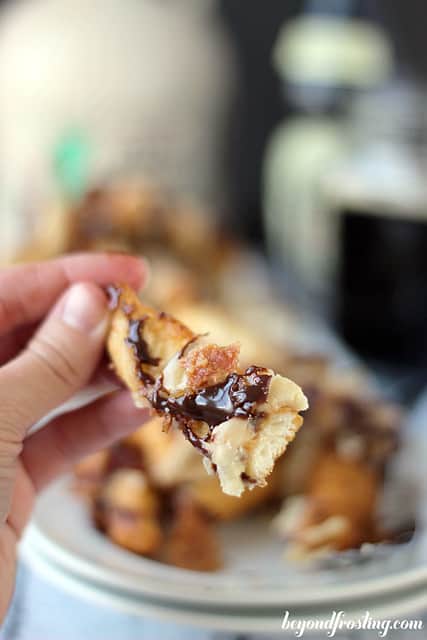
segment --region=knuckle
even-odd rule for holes
[[[51,376],[57,381],[65,386],[74,388],[78,385],[80,377],[78,370],[73,365],[71,356],[66,349],[62,348],[44,336],[39,335],[34,337],[28,347],[28,351],[30,355],[38,360],[38,364]]]
[[[1,489],[12,484],[14,479],[19,458],[22,451],[22,442],[5,439],[4,434],[0,434],[0,498],[5,497],[1,495]]]
[[[19,449],[22,445],[22,440],[25,434],[25,430],[31,423],[23,396],[28,392],[24,385],[17,385],[12,382],[6,368],[0,368],[0,449],[5,450],[13,447]]]
[[[7,462],[16,462],[21,454],[23,445],[21,440],[12,440],[7,438],[6,434],[2,433],[0,435],[0,468],[3,468],[3,464]]]
[[[0,410],[0,460],[3,452],[10,458],[16,458],[20,455],[22,448],[22,434],[19,425],[23,420],[17,411],[14,411],[13,407],[8,405],[7,401],[3,401]]]

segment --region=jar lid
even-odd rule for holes
[[[287,22],[280,31],[273,53],[274,66],[279,73],[287,82],[356,87],[372,86],[382,81],[389,76],[393,65],[393,56],[390,43],[382,29],[364,20],[312,15],[300,17]]]

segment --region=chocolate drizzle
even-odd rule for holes
[[[209,439],[209,434],[204,438],[196,434],[192,429],[188,423],[184,423],[182,426],[182,432],[186,439],[197,449],[205,456],[209,457],[209,453],[205,446],[204,447],[204,442]]]
[[[150,355],[147,343],[141,334],[141,330],[146,317],[129,321],[129,327],[128,336],[125,340],[125,343],[130,346],[133,350],[137,360],[136,372],[138,377],[143,383],[145,385],[153,385],[155,381],[154,377],[149,373],[143,370],[142,365],[145,364],[157,366],[161,360]]]
[[[126,344],[131,346],[136,356],[141,364],[147,364],[155,366],[159,364],[160,359],[153,357],[150,355],[147,343],[141,335],[141,329],[146,318],[140,318],[142,319],[129,320],[129,327],[128,336],[125,340]]]
[[[188,394],[175,398],[162,395],[161,388],[155,388],[150,399],[153,406],[156,410],[173,416],[186,425],[190,421],[202,421],[212,428],[234,417],[249,418],[260,417],[259,406],[265,402],[267,398],[271,377],[266,369],[253,366],[247,369],[244,374],[232,373],[221,383],[204,388],[192,394]]]
[[[129,325],[128,336],[125,340],[126,344],[132,347],[135,355],[141,364],[147,364],[155,366],[159,365],[160,359],[150,355],[147,343],[140,333],[147,316],[144,317],[137,319],[129,319]],[[118,308],[122,291],[120,288],[114,285],[107,285],[106,290],[109,300],[109,308],[114,310]],[[133,306],[128,304],[123,304],[122,307],[123,312],[128,316],[133,312]]]
[[[247,483],[249,485],[253,485],[257,484],[257,482],[256,480],[252,478],[244,472],[243,471],[240,475],[241,478],[243,482]]]
[[[125,339],[125,343],[132,348],[137,360],[136,372],[140,380],[146,385],[153,385],[155,381],[154,377],[149,373],[142,369],[143,364],[155,366],[159,365],[160,359],[152,356],[149,351],[147,342],[142,336],[142,327],[147,317],[136,319],[129,318],[129,322],[128,335]],[[117,309],[120,304],[120,298],[122,291],[120,287],[113,285],[107,285],[106,290],[109,300],[109,308],[113,310]],[[129,317],[134,310],[132,305],[125,303],[120,307],[124,314]]]

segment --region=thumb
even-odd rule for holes
[[[82,283],[71,287],[58,302],[26,348],[18,357],[0,369],[0,441],[20,441],[30,426],[71,397],[76,391],[87,383],[98,364],[102,351],[108,323],[107,301],[104,293],[96,284]]]

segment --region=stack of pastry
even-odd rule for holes
[[[398,412],[373,400],[366,400],[356,395],[340,399],[344,405],[350,404],[355,412],[353,417],[342,415],[328,423],[323,421],[338,399],[325,393],[320,402],[320,395],[306,414],[305,423],[287,452],[277,462],[266,484],[244,492],[238,497],[224,493],[216,475],[207,475],[199,452],[175,429],[164,432],[162,418],[154,417],[133,434],[110,449],[83,461],[75,470],[76,487],[88,500],[96,525],[118,544],[137,553],[142,553],[179,566],[199,570],[213,570],[221,566],[221,551],[216,536],[216,524],[246,517],[255,511],[277,512],[273,519],[274,529],[283,540],[288,554],[298,558],[332,550],[359,548],[363,543],[387,540],[392,533],[383,530],[377,512],[387,466],[396,448],[399,419]],[[145,539],[141,521],[148,518],[149,526]],[[194,546],[195,541],[200,540],[199,529],[203,529],[204,545]],[[179,533],[179,545],[174,539]]]
[[[218,547],[211,523],[217,517],[229,518],[244,512],[265,498],[264,489],[276,461],[286,450],[303,422],[298,412],[307,409],[307,400],[297,384],[267,368],[253,365],[246,368],[239,361],[239,345],[220,346],[205,335],[196,334],[174,317],[143,304],[125,284],[109,289],[113,309],[108,344],[108,348],[116,373],[131,391],[137,406],[151,408],[156,417],[132,436],[109,451],[84,462],[76,471],[78,488],[91,499],[95,523],[115,542],[138,553],[155,556],[178,566],[209,571],[220,566]],[[200,457],[213,477],[201,473]],[[249,500],[242,499],[245,489],[249,489]]]
[[[200,444],[210,453],[204,456],[181,433],[201,443],[210,427],[171,419],[171,428],[165,433],[163,416],[157,415],[129,438],[81,463],[76,470],[76,487],[89,501],[95,524],[116,543],[135,552],[194,569],[213,570],[221,565],[220,550],[216,535],[216,522],[244,517],[256,509],[275,508],[274,528],[295,556],[358,547],[364,542],[383,540],[389,536],[378,523],[377,508],[389,463],[398,445],[400,412],[376,397],[352,375],[346,379],[337,374],[325,354],[299,354],[292,349],[286,335],[278,342],[275,334],[288,331],[288,322],[277,315],[277,305],[263,303],[260,309],[248,298],[253,322],[247,325],[240,295],[238,309],[220,297],[224,282],[237,277],[241,247],[222,233],[212,219],[190,204],[165,194],[147,184],[129,184],[105,186],[90,192],[77,206],[70,207],[64,216],[68,224],[60,226],[65,237],[52,243],[52,250],[120,250],[149,255],[152,277],[144,296],[145,309],[124,315],[121,329],[115,332],[117,349],[131,358],[135,353],[135,335],[154,340],[143,332],[160,324],[153,307],[171,313],[181,327],[164,352],[154,350],[152,363],[145,363],[141,371],[156,380],[165,372],[170,384],[166,394],[161,392],[163,407],[179,404],[179,396],[193,386],[221,384],[230,375],[245,376],[236,379],[243,387],[251,380],[247,370],[255,363],[258,367],[254,373],[270,381],[285,376],[302,385],[310,403],[303,426],[283,457],[281,446],[274,453],[280,456],[265,483],[254,481],[244,470],[234,487],[241,497],[224,494],[218,476],[205,474],[203,457],[213,468],[219,464],[209,442]],[[132,390],[138,402],[153,400],[152,389],[139,387],[138,382],[115,362],[116,370]],[[193,368],[201,368],[205,358],[217,367],[216,376],[196,381]],[[141,324],[129,324],[140,312],[153,319]],[[289,425],[303,405],[296,403]],[[185,361],[178,357],[181,348],[188,349]],[[229,440],[232,430],[223,428],[222,437]],[[262,410],[249,417],[258,424]],[[162,330],[170,331],[172,324],[165,320]],[[44,243],[41,257],[50,255]],[[236,423],[227,415],[228,427]],[[196,540],[206,541],[198,548]],[[241,289],[237,280],[234,291]],[[37,255],[36,246],[30,256]]]
[[[273,526],[293,558],[358,547],[364,543],[387,539],[390,533],[382,530],[376,513],[388,463],[396,450],[401,416],[399,410],[375,398],[357,378],[337,376],[325,357],[292,354],[289,349],[279,354],[266,339],[235,322],[222,311],[211,313],[212,307],[187,305],[180,308],[180,317],[198,330],[196,334],[175,318],[141,303],[125,286],[112,289],[114,308],[109,348],[117,373],[130,388],[138,406],[152,406],[159,414],[131,436],[108,451],[96,455],[76,469],[77,486],[91,501],[95,522],[117,543],[138,553],[149,554],[174,565],[200,570],[214,570],[221,565],[219,545],[215,535],[215,523],[240,518],[263,508],[277,509]],[[193,375],[204,390],[229,377],[236,366],[236,341],[242,345],[240,360],[244,371],[252,361],[274,364],[279,375],[264,367],[261,373],[271,375],[270,392],[279,379],[280,413],[285,411],[290,420],[278,435],[280,443],[261,478],[251,477],[256,466],[250,456],[245,461],[246,441],[234,439],[240,428],[229,415],[226,422],[215,422],[215,429],[228,424],[228,429],[211,440],[210,433],[192,422],[181,424],[175,411],[177,406],[189,408],[185,395]],[[127,492],[124,471],[141,477],[140,504],[134,506],[135,516],[122,518],[123,537],[116,534],[110,520],[118,523],[117,510],[123,513],[120,495]],[[254,457],[275,439],[265,427],[265,415],[252,425],[251,437],[266,437],[259,448],[250,441],[249,448]],[[151,523],[155,512],[162,535],[149,537],[148,550],[141,551],[141,516]],[[303,427],[286,454],[282,455],[300,425],[298,411],[306,409],[306,401],[298,386],[281,376],[285,373],[303,385],[311,403]],[[236,456],[215,457],[214,441],[221,443],[230,438],[240,466],[235,468]],[[157,510],[147,511],[143,503],[148,489],[157,499]],[[161,379],[161,393],[168,391],[167,402],[153,402],[153,389],[158,393]],[[205,457],[220,477],[206,475],[202,462]],[[212,344],[230,342],[226,352],[212,349]],[[200,529],[207,543],[198,548],[193,541],[200,538]],[[111,484],[122,487],[112,500]],[[263,413],[271,411],[271,405],[264,398]],[[208,397],[204,392],[198,394],[204,404]]]
[[[75,489],[86,499],[91,510],[94,525],[118,545],[139,554],[155,558],[173,565],[200,571],[214,571],[222,566],[221,548],[215,531],[214,518],[210,510],[203,507],[202,501],[197,500],[190,490],[204,480],[206,475],[199,456],[188,442],[176,431],[163,432],[160,418],[153,418],[132,435],[109,451],[93,455],[75,468]],[[222,494],[216,478],[207,478],[217,496]],[[140,465],[135,467],[135,460],[140,457]],[[120,451],[122,447],[126,453],[123,457]],[[130,451],[134,452],[125,460]]]

